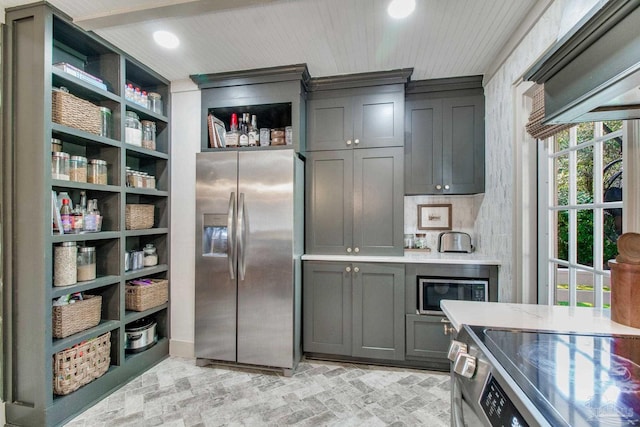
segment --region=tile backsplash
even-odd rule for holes
[[[478,195],[460,196],[404,196],[404,234],[426,233],[427,245],[432,251],[437,251],[437,240],[440,230],[435,231],[418,230],[418,205],[427,204],[452,204],[452,230],[465,232],[471,235],[472,243],[475,247],[477,252],[481,250],[481,246],[477,236],[473,234],[474,226],[484,195],[479,193]]]

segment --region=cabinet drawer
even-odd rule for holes
[[[444,334],[443,324],[442,320],[447,318],[443,316],[417,315],[410,314],[405,315],[406,323],[406,355],[408,359],[412,358],[427,359],[439,359],[446,362],[450,340],[450,336]]]

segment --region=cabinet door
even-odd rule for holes
[[[371,358],[393,360],[404,360],[404,265],[372,264],[353,263],[352,277],[353,287],[353,356]]]
[[[341,150],[350,149],[353,145],[353,103],[350,97],[343,98],[318,99],[309,101],[307,105],[307,151],[330,150]]]
[[[484,192],[484,97],[480,95],[444,99],[442,119],[443,125],[443,188],[449,187],[444,193],[457,194],[470,194]]]
[[[441,190],[436,189],[437,184],[442,186],[442,100],[422,100],[418,101],[408,101],[405,106],[406,118],[405,127],[406,131],[405,140],[405,194],[441,194]]]
[[[450,337],[444,334],[444,332],[442,320],[447,318],[443,316],[413,315],[406,314],[406,352],[407,358],[426,358],[436,360],[440,360],[444,363],[448,364],[447,354],[450,343]]]
[[[351,355],[351,313],[352,297],[351,274],[345,270],[351,264],[345,263],[305,262],[303,269],[303,351],[330,354]]]
[[[363,148],[404,146],[404,94],[399,92],[391,92],[353,97],[354,107],[354,148]]]
[[[354,202],[353,251],[361,255],[403,255],[404,194],[403,165],[403,150],[400,146],[390,148],[381,148],[354,150],[354,185],[353,198]]]
[[[306,252],[313,254],[347,254],[347,248],[352,248],[353,222],[353,150],[325,151],[308,153],[306,171]]]

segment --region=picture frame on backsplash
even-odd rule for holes
[[[418,216],[417,228],[420,230],[451,230],[452,226],[452,204],[422,204],[417,206]]]

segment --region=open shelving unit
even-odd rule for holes
[[[3,120],[6,125],[2,143],[3,153],[13,153],[2,157],[4,234],[3,238],[5,282],[5,390],[7,422],[12,425],[60,425],[167,356],[169,345],[169,302],[141,312],[125,309],[125,285],[129,280],[146,277],[167,279],[169,275],[170,139],[170,99],[169,81],[100,38],[75,26],[64,13],[44,2],[6,10],[7,36],[5,40],[3,63],[5,67]],[[53,357],[58,352],[99,336],[111,332],[109,368],[104,375],[66,395],[55,395],[53,388]],[[75,96],[112,110],[112,125],[110,138],[52,122],[52,90],[62,86]],[[60,339],[52,337],[52,300],[77,291],[103,297],[99,325]],[[66,191],[75,204],[84,190],[88,199],[97,199],[103,219],[101,232],[74,234],[55,234],[52,229],[52,191]],[[96,279],[62,287],[53,285],[54,248],[64,242],[74,242],[96,247]],[[58,180],[51,177],[51,138],[62,140],[62,151],[74,155],[107,160],[107,185]],[[135,111],[142,119],[156,122],[156,150],[128,145],[124,140],[126,111]],[[140,353],[130,354],[125,351],[126,328],[129,323],[150,316],[156,321],[157,344]],[[154,223],[151,229],[125,230],[126,204],[154,204]],[[164,110],[159,114],[124,98],[124,87],[128,82],[161,96]],[[159,262],[157,266],[125,271],[125,251],[141,250],[147,242],[156,245]],[[156,176],[156,188],[132,188],[127,186],[126,167]],[[103,80],[106,90],[55,67],[58,62],[65,62]]]

